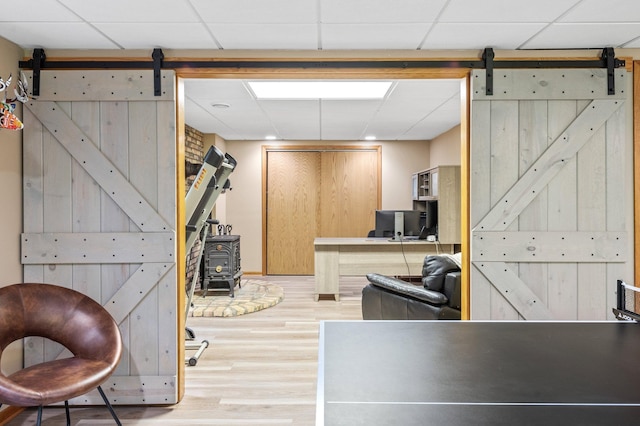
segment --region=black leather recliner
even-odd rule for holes
[[[370,284],[363,288],[362,299],[362,314],[364,320],[453,320],[460,319],[461,315],[460,301],[461,297],[461,285],[459,261],[448,255],[428,255],[424,260],[422,274],[422,286],[413,284],[394,278],[374,273],[366,274]]]

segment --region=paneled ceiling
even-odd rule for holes
[[[99,2],[92,0],[20,0],[4,7],[0,16],[0,35],[26,49],[123,49],[290,50],[431,50],[482,49],[489,47],[512,50],[539,49],[565,49],[640,48],[640,3],[636,0],[345,0],[112,0]],[[448,80],[396,80],[386,99],[361,101],[316,100],[302,101],[256,101],[247,89],[245,80],[188,80],[186,84],[186,123],[206,133],[217,133],[228,139],[262,139],[269,133],[283,139],[355,140],[373,134],[379,139],[430,139],[459,123],[459,82]],[[220,103],[230,105],[226,109],[212,106]]]

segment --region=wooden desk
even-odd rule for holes
[[[436,242],[428,242],[424,240],[394,241],[384,238],[315,238],[314,243],[315,281],[315,300],[318,301],[320,294],[333,294],[339,301],[339,277],[343,275],[365,275],[369,273],[378,273],[386,275],[407,275],[420,276],[422,272],[422,267],[425,256],[431,254],[453,253],[454,248],[453,244],[443,244]]]

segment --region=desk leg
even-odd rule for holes
[[[315,262],[315,300],[318,301],[320,294],[334,294],[336,301],[339,301],[339,246],[322,246],[315,246],[314,260]]]

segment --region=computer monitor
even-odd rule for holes
[[[375,237],[393,237],[397,234],[396,229],[396,212],[400,212],[403,213],[403,227],[402,234],[408,236],[419,236],[421,231],[422,227],[421,212],[416,210],[377,210],[375,217],[376,226],[375,229]]]

